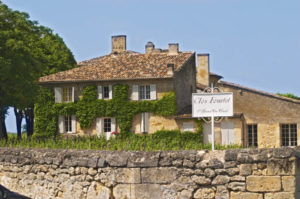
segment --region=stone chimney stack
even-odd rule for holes
[[[126,35],[119,35],[115,36],[112,36],[112,53],[117,53],[126,51]]]
[[[148,44],[145,45],[145,53],[148,54],[152,52],[153,52],[154,48],[155,50],[155,45],[151,42],[150,41],[146,43]]]
[[[168,51],[169,49],[168,54],[169,55],[178,55],[179,49],[179,44],[177,43],[171,43],[168,45],[169,47]]]
[[[174,73],[174,64],[167,64],[167,75],[173,75]]]
[[[209,54],[197,54],[197,63],[196,72],[197,70],[196,79],[196,83],[205,86],[209,86],[209,75],[210,71],[209,62]]]

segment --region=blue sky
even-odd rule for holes
[[[180,50],[193,51],[210,54],[211,71],[223,76],[224,80],[273,93],[280,92],[284,93],[289,92],[300,96],[300,28],[299,24],[300,14],[300,0],[294,0],[285,1],[279,0],[225,0],[125,0],[112,0],[108,1],[96,0],[51,0],[46,1],[30,0],[4,0],[3,2],[13,9],[29,13],[32,19],[52,29],[61,36],[73,53],[77,62],[109,53],[111,49],[111,35],[127,34],[127,45],[128,49],[143,53],[146,42],[151,41],[159,48],[167,48],[168,43],[177,42],[180,46]],[[7,120],[8,131],[15,131],[14,118],[12,112]]]

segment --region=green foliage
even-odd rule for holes
[[[152,101],[148,100],[142,101],[129,101],[128,92],[128,85],[118,84],[114,86],[114,95],[113,99],[109,100],[97,99],[97,88],[93,85],[86,86],[82,93],[82,99],[74,103],[54,103],[53,92],[48,90],[48,95],[44,89],[41,93],[40,100],[37,104],[35,109],[36,117],[40,118],[36,120],[36,132],[37,136],[43,136],[47,137],[56,135],[57,129],[52,128],[48,130],[46,127],[47,123],[41,125],[40,122],[48,121],[55,121],[57,127],[57,119],[59,115],[75,115],[80,124],[81,128],[85,128],[91,126],[94,120],[98,117],[115,117],[121,130],[122,136],[129,134],[132,124],[132,118],[136,115],[143,112],[152,112],[159,115],[166,116],[170,116],[176,114],[176,97],[174,92],[166,93],[160,100]],[[50,96],[49,92],[51,92],[52,99]]]
[[[34,137],[38,138],[55,136],[57,131],[57,125],[58,127],[57,120],[58,120],[57,115],[58,115],[56,109],[55,110],[54,96],[50,89],[42,88],[40,88],[38,97],[37,98],[37,102],[35,105],[34,113],[35,115],[35,132]]]
[[[276,93],[277,95],[290,98],[299,100],[300,98],[297,96],[291,93]]]
[[[76,63],[72,53],[67,47],[62,39],[58,35],[53,33],[51,29],[39,25],[38,22],[30,20],[29,15],[26,13],[12,10],[0,1],[0,83],[0,110],[6,107],[11,106],[25,112],[26,116],[26,122],[28,126],[28,134],[32,133],[33,114],[32,110],[38,94],[38,80],[41,76],[75,67]],[[3,126],[2,117],[0,117],[0,138],[3,138]],[[17,120],[18,124],[21,120]]]
[[[11,147],[34,148],[44,148],[67,149],[85,149],[108,150],[116,150],[137,151],[135,150],[144,151],[156,151],[160,150],[164,151],[177,150],[201,150],[206,149],[211,150],[211,144],[203,145],[201,139],[197,133],[188,132],[182,133],[178,130],[166,131],[168,130],[160,130],[153,134],[148,135],[144,135],[130,134],[127,136],[120,136],[120,135],[113,139],[107,140],[104,138],[90,137],[86,137],[76,136],[65,139],[61,137],[57,137],[50,139],[28,139],[24,138],[19,141],[15,135],[9,135],[8,141],[0,141],[0,147]],[[224,149],[233,148],[241,148],[241,146],[236,145],[232,145],[226,146],[216,145],[216,149],[220,150]]]
[[[72,68],[77,64],[72,54],[63,41],[57,34],[53,34],[52,30],[43,26],[38,25],[37,21],[31,21],[28,14],[21,12],[12,10],[0,1],[0,67],[0,93],[1,97],[0,102],[0,106],[13,106],[22,110],[33,106],[38,89],[38,79],[40,76]]]
[[[174,92],[171,92],[164,95],[161,100],[155,102],[155,113],[156,113],[163,116],[169,116],[174,114],[175,112],[176,114],[176,100],[173,100],[177,98],[176,97]]]

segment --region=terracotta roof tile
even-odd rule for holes
[[[167,64],[174,64],[174,70],[178,72],[182,66],[194,53],[192,52],[181,52],[177,55],[168,55],[167,53],[147,54],[141,54],[131,51],[127,51],[122,53],[116,54],[111,54],[104,56],[84,61],[78,63],[78,67],[73,69],[57,73],[42,77],[38,81],[42,83],[80,81],[112,80],[125,79],[134,79],[167,78],[172,76],[167,74]]]
[[[292,102],[300,104],[298,103],[300,103],[300,99],[295,99],[286,97],[271,93],[255,89],[246,87],[245,86],[241,86],[241,85],[230,82],[222,81],[218,82],[224,86],[226,86],[236,88],[243,90],[249,91],[255,93],[266,96],[271,97],[282,100]]]

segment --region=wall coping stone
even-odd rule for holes
[[[83,150],[65,149],[40,149],[18,148],[0,148],[0,162],[4,162],[23,165],[38,164],[44,164],[49,165],[53,164],[65,168],[78,166],[83,167],[101,168],[109,166],[114,167],[144,168],[149,167],[164,167],[168,166],[194,168],[212,168],[219,169],[224,168],[224,163],[236,161],[239,164],[244,164],[258,162],[267,162],[271,160],[275,160],[296,158],[300,158],[300,147],[285,147],[283,148],[259,149],[233,149],[221,151],[210,151],[206,150],[198,151],[193,150],[189,151],[116,151]]]

